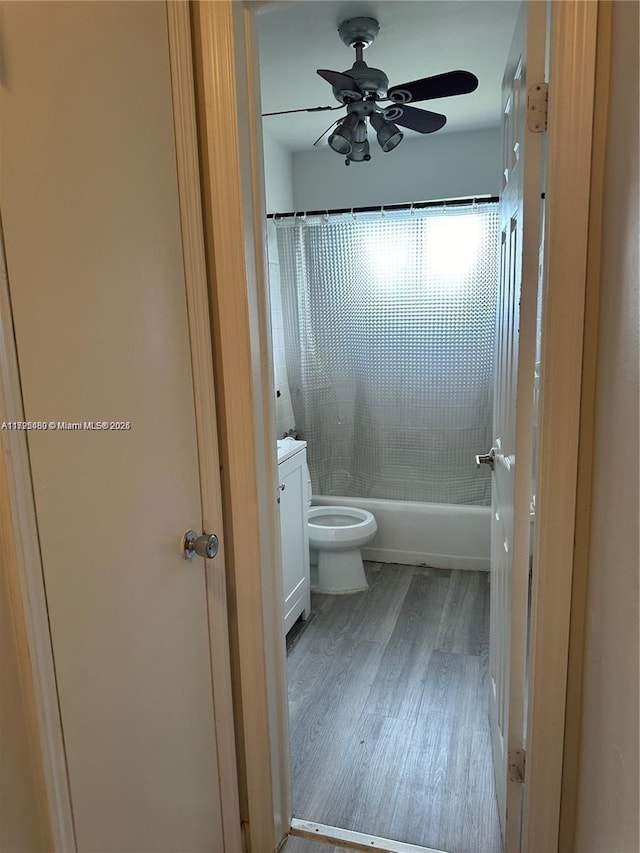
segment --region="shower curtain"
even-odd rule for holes
[[[491,494],[490,471],[476,468],[474,455],[486,452],[491,444],[492,402],[498,245],[497,204],[391,212],[284,218],[276,221],[281,277],[287,370],[297,431],[306,442],[313,487],[317,494],[461,504],[489,505]]]

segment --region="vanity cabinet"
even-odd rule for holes
[[[278,443],[278,460],[279,506],[281,545],[281,555],[284,601],[284,632],[288,632],[301,614],[305,620],[310,612],[309,554],[307,520],[307,491],[306,442],[286,439]]]

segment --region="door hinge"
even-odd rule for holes
[[[526,751],[521,749],[509,751],[508,758],[508,776],[510,781],[518,783],[524,783],[525,777],[525,771]]]
[[[548,83],[537,83],[528,88],[527,101],[527,126],[530,132],[539,133],[546,131],[548,126],[547,120],[548,110]]]

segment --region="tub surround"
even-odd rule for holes
[[[424,565],[445,569],[465,569],[489,571],[490,561],[491,507],[456,505],[314,495],[312,504],[316,506],[335,505],[357,507],[371,512],[377,520],[377,533],[371,542],[362,549],[363,560],[419,566]]]

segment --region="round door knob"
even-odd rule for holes
[[[183,552],[185,559],[192,559],[195,554],[204,558],[211,559],[215,557],[218,551],[219,545],[218,537],[214,534],[205,534],[199,535],[193,530],[188,530],[183,537]]]

